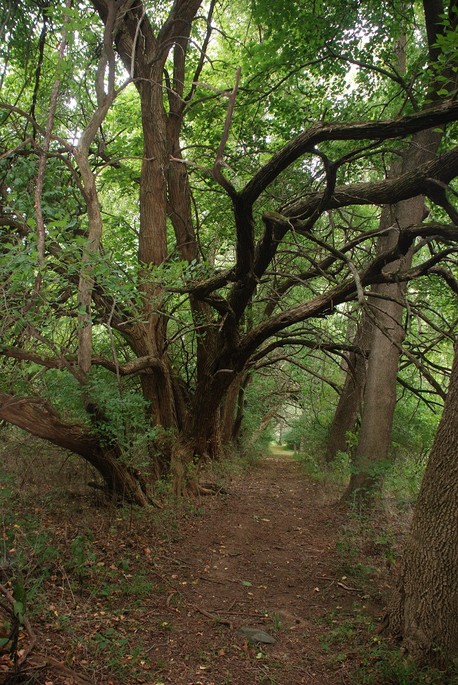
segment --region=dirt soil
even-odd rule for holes
[[[366,662],[377,643],[375,625],[382,615],[384,579],[372,569],[361,578],[351,572],[362,565],[343,534],[347,514],[334,504],[335,496],[325,486],[306,478],[299,464],[288,456],[269,456],[252,469],[231,478],[225,494],[199,498],[176,515],[170,511],[151,514],[101,505],[93,496],[76,492],[34,499],[33,515],[38,521],[46,542],[34,542],[26,582],[37,585],[35,604],[30,610],[30,630],[36,640],[24,664],[25,679],[10,680],[50,685],[143,683],[149,685],[297,685],[353,683],[364,651]],[[252,643],[240,629],[260,629],[276,640],[273,644]],[[19,518],[15,545],[20,546],[23,524]],[[26,650],[32,637],[24,631],[22,649]],[[363,628],[355,639],[355,616]],[[48,553],[47,568],[37,571]]]

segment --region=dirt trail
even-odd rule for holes
[[[68,477],[56,494],[44,491],[43,481],[56,482],[56,460],[40,457],[35,473],[29,468],[27,482],[15,499],[16,543],[30,560],[27,583],[38,583],[37,603],[30,615],[36,639],[26,665],[35,685],[239,685],[350,685],[361,661],[379,657],[367,648],[373,640],[367,617],[368,608],[375,617],[381,613],[382,577],[369,571],[373,561],[363,555],[365,575],[358,572],[359,553],[353,541],[341,537],[346,514],[335,506],[329,488],[307,478],[300,465],[287,455],[266,457],[247,473],[231,477],[227,493],[183,503],[183,509],[143,510],[112,507],[86,486],[77,462],[67,465]],[[250,644],[239,629],[261,629],[276,640],[273,644]],[[30,521],[36,521],[39,537],[30,537]],[[341,541],[353,543],[346,554]]]
[[[337,584],[335,553],[337,532],[343,514],[325,500],[322,486],[305,479],[297,463],[286,457],[265,458],[248,476],[234,482],[229,495],[205,501],[202,518],[192,518],[166,552],[156,560],[156,568],[168,585],[167,612],[163,614],[163,632],[160,644],[154,645],[158,634],[149,635],[152,646],[149,657],[164,665],[160,678],[152,682],[180,685],[270,684],[285,685],[321,683],[334,685],[347,682],[347,667],[344,663],[335,670],[330,668],[321,644],[326,630],[325,617],[337,606],[353,600],[348,591]],[[250,646],[236,630],[242,627],[260,628],[276,638],[275,644]]]

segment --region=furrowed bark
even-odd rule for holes
[[[399,638],[412,658],[419,663],[448,668],[458,656],[458,541],[456,519],[458,508],[458,461],[456,457],[456,447],[458,443],[458,339],[455,344],[455,355],[449,388],[442,416],[423,479],[415,509],[411,530],[405,547],[396,591],[390,606],[388,621],[390,631]]]

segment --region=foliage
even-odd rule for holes
[[[0,115],[0,278],[2,286],[0,417],[71,450],[97,466],[109,488],[127,492],[127,498],[145,505],[147,489],[138,471],[159,479],[173,473],[176,491],[185,491],[199,459],[218,459],[222,416],[235,421],[225,436],[266,447],[277,431],[292,423],[289,439],[295,445],[306,432],[308,460],[319,463],[352,334],[372,286],[390,279],[381,262],[399,258],[417,240],[413,269],[395,275],[408,284],[409,316],[400,384],[408,395],[413,420],[399,419],[394,444],[400,464],[407,452],[426,452],[434,422],[413,406],[411,396],[438,410],[435,394],[445,382],[449,365],[448,342],[457,324],[451,286],[456,265],[456,229],[450,223],[450,209],[430,186],[452,188],[456,174],[454,155],[457,115],[449,95],[455,71],[456,29],[452,11],[437,22],[437,41],[430,47],[424,19],[417,3],[315,2],[185,3],[136,4],[126,9],[103,0],[73,4],[24,2],[20,12],[8,2],[0,15],[3,34]],[[425,225],[403,228],[393,252],[380,259],[377,245],[380,208],[399,193],[409,197],[427,194],[430,214]],[[387,177],[387,170],[404,154],[414,133],[432,126],[447,127],[442,150],[448,161],[405,179]],[[230,391],[240,384],[239,397],[229,406]],[[437,68],[429,79],[432,52]]]

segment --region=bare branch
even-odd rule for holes
[[[428,408],[428,409],[434,413],[437,413],[437,410],[442,409],[443,405],[437,401],[433,401],[428,399],[424,394],[437,394],[431,390],[425,390],[416,388],[410,384],[398,374],[397,381],[400,385],[420,399]]]
[[[458,294],[458,282],[451,272],[442,266],[435,266],[429,269],[429,273],[437,275],[444,279],[449,287],[450,287],[452,291]]]
[[[136,52],[138,40],[139,35],[141,26],[145,17],[146,11],[145,7],[143,5],[141,8],[141,14],[136,23],[135,31],[132,43],[131,56],[130,75],[131,79],[134,79],[135,69]]]
[[[43,146],[39,153],[39,161],[35,189],[35,196],[34,201],[37,236],[38,268],[34,289],[37,294],[40,289],[43,275],[42,271],[44,266],[45,256],[45,226],[42,207],[42,196],[47,158],[47,154],[49,150],[60,85],[61,79],[57,78],[54,83],[50,101],[50,106],[44,139]],[[68,15],[65,14],[61,41],[58,52],[58,67],[63,59],[67,44],[67,21]],[[71,6],[71,0],[66,0],[66,7],[67,13]]]
[[[216,156],[215,162],[213,168],[213,175],[215,179],[228,193],[231,197],[236,193],[233,185],[222,175],[221,168],[224,162],[224,151],[228,140],[237,94],[239,84],[241,75],[241,69],[239,66],[236,71],[235,81],[233,89],[229,97],[229,102],[223,132]]]
[[[204,66],[208,46],[211,36],[213,28],[212,27],[212,19],[214,10],[217,0],[211,0],[207,17],[207,27],[205,36],[200,53],[199,61],[194,74],[190,91],[184,99],[186,104],[190,103],[198,86],[201,73]]]

